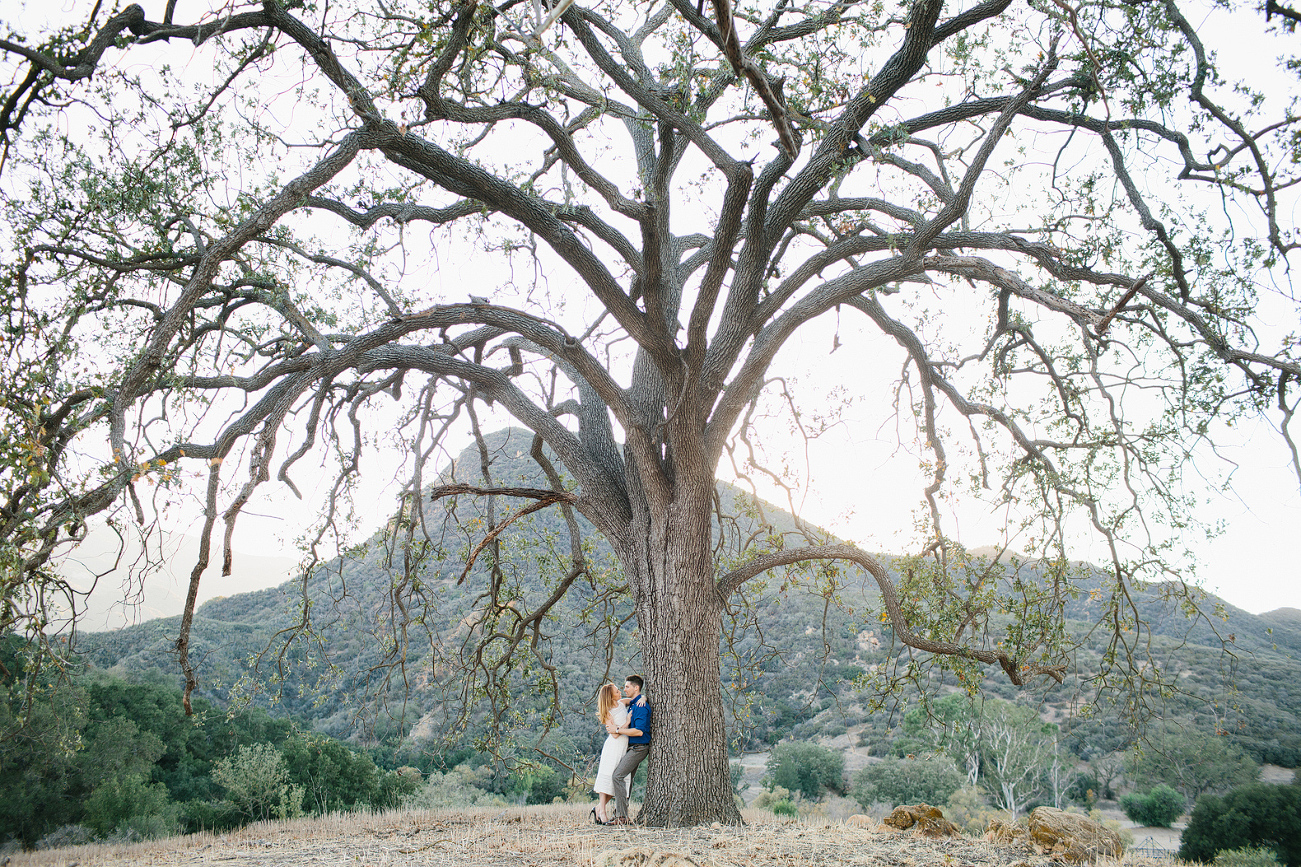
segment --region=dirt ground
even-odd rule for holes
[[[998,845],[975,839],[928,840],[875,823],[780,820],[765,811],[746,810],[744,827],[710,826],[688,829],[603,828],[590,824],[585,807],[558,805],[489,811],[415,812],[348,816],[259,824],[226,834],[201,834],[131,845],[92,845],[12,855],[8,867],[144,867],[148,865],[260,865],[280,867],[427,865],[438,867],[785,867],[1049,867],[1053,862],[1022,845]],[[1127,857],[1123,863],[1137,867],[1154,867],[1167,863]]]
[[[1270,764],[1261,765],[1260,780],[1261,782],[1273,784],[1288,784],[1294,781],[1296,770]]]

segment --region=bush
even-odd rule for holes
[[[499,795],[489,793],[472,783],[473,773],[462,765],[445,774],[436,771],[430,772],[424,786],[406,799],[404,806],[413,809],[430,809],[457,808],[473,806],[506,806],[506,800]]]
[[[793,792],[782,786],[777,786],[762,791],[755,798],[751,806],[758,809],[768,809],[776,816],[798,817],[801,807],[805,806],[803,796],[798,792]]]
[[[964,786],[953,793],[945,805],[943,812],[948,819],[969,835],[976,836],[983,834],[991,818],[1006,818],[1006,814],[1000,810],[993,809],[983,802],[981,789],[974,787]]]
[[[351,810],[362,807],[383,807],[382,774],[369,756],[355,751],[339,740],[315,733],[297,733],[284,742],[279,751],[283,757],[289,785],[302,789],[307,811],[315,815]]]
[[[1089,774],[1078,774],[1072,781],[1066,792],[1068,798],[1077,803],[1087,808],[1092,808],[1099,798],[1103,795],[1102,787],[1096,776]]]
[[[303,788],[290,785],[290,772],[284,757],[273,745],[264,743],[241,747],[233,757],[227,757],[215,763],[212,772],[212,779],[227,790],[227,799],[252,820],[257,821],[273,818],[293,818],[302,815]]]
[[[1301,787],[1286,785],[1253,784],[1235,789],[1222,797],[1204,796],[1198,799],[1186,829],[1181,836],[1180,860],[1210,862],[1221,852],[1256,847],[1266,847],[1273,851],[1280,862],[1291,867],[1301,867]]]
[[[247,820],[230,801],[194,799],[181,803],[181,822],[186,833],[228,831],[239,827]]]
[[[539,763],[523,765],[515,770],[507,793],[513,798],[528,804],[543,804],[554,803],[558,799],[563,802],[568,778],[562,775],[549,765]]]
[[[777,786],[770,789],[766,789],[756,796],[752,804],[754,808],[766,808],[771,809],[774,804],[783,801],[787,801],[791,800],[791,792],[787,789],[781,786]]]
[[[95,834],[90,828],[79,824],[70,824],[62,826],[37,840],[35,844],[36,849],[41,850],[59,848],[89,843],[95,841]]]
[[[947,756],[931,755],[912,759],[887,759],[866,766],[854,776],[852,795],[865,810],[878,803],[893,806],[922,802],[934,805],[943,805],[962,785],[966,778]]]
[[[738,794],[745,789],[749,788],[749,784],[744,782],[744,766],[739,762],[731,762],[729,765],[730,780],[734,794]]]
[[[1121,797],[1120,806],[1130,820],[1141,826],[1169,828],[1184,813],[1185,803],[1183,796],[1165,784],[1157,786],[1145,795],[1134,793]]]
[[[794,803],[789,800],[782,800],[774,803],[771,808],[772,812],[775,816],[787,816],[793,818],[798,817],[798,812]]]
[[[1275,853],[1272,849],[1261,847],[1248,847],[1243,849],[1223,850],[1216,854],[1213,863],[1214,867],[1278,867],[1279,862]]]
[[[383,773],[380,782],[380,801],[372,806],[381,809],[395,809],[401,807],[421,789],[423,776],[418,768],[407,766]]]
[[[149,783],[141,776],[133,774],[125,777],[108,779],[99,785],[84,803],[85,823],[102,839],[117,831],[133,830],[142,840],[174,835],[180,828],[180,807],[170,801],[166,787],[160,783]]]
[[[770,787],[780,786],[800,793],[810,800],[817,800],[826,788],[840,794],[844,789],[844,755],[815,744],[787,742],[776,745],[769,755],[764,783]]]

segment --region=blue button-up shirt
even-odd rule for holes
[[[649,701],[644,696],[640,696],[631,703],[629,710],[629,721],[626,728],[638,729],[642,733],[637,736],[629,736],[629,745],[648,745],[651,741],[651,723],[652,709]]]

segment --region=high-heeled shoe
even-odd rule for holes
[[[594,822],[599,825],[607,824],[598,818],[594,807],[590,812],[591,817]]]

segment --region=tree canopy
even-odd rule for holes
[[[843,567],[872,574],[900,664],[872,673],[880,687],[939,663],[960,673],[997,664],[1014,683],[1061,674],[1070,661],[1063,611],[1080,577],[1069,556],[1081,532],[1105,543],[1110,580],[1091,589],[1110,648],[1096,684],[1125,683],[1137,701],[1168,684],[1144,659],[1145,633],[1131,594],[1145,580],[1186,595],[1177,554],[1218,440],[1244,419],[1262,417],[1279,432],[1301,474],[1293,430],[1301,369],[1287,268],[1298,147],[1291,60],[1256,80],[1226,80],[1200,23],[1230,6],[1124,0],[688,3],[394,2],[266,3],[93,10],[73,24],[6,23],[0,120],[4,220],[0,483],[1,628],[44,637],[70,588],[51,562],[95,520],[153,528],[187,495],[200,499],[204,536],[176,646],[189,691],[198,681],[187,638],[199,580],[219,543],[227,566],[240,515],[272,489],[319,507],[304,583],[321,549],[375,504],[348,500],[359,473],[396,473],[401,505],[389,527],[394,578],[385,639],[400,667],[413,624],[426,623],[423,565],[446,555],[446,498],[490,497],[483,523],[460,528],[485,575],[481,614],[461,632],[473,685],[509,663],[546,669],[548,614],[576,588],[631,599],[657,719],[644,818],[657,823],[734,820],[718,686],[719,634],[752,580],[779,569],[834,598]],[[782,477],[761,436],[774,415],[812,433],[836,417],[783,375],[790,353],[815,326],[837,325],[822,374],[852,400],[874,400],[927,479],[899,508],[920,507],[919,541],[894,567],[848,543],[714,518],[718,466]],[[449,436],[498,412],[529,428],[546,488],[494,480],[489,456],[447,480],[429,469]],[[527,598],[501,568],[495,541],[503,524],[548,505],[562,510],[569,532],[547,591]],[[966,555],[945,515],[958,495],[1005,515],[1007,543],[1030,557],[1008,567]],[[593,568],[579,515],[611,544],[619,575]],[[865,382],[885,370],[896,384],[882,395]],[[845,463],[875,498],[871,468]]]

